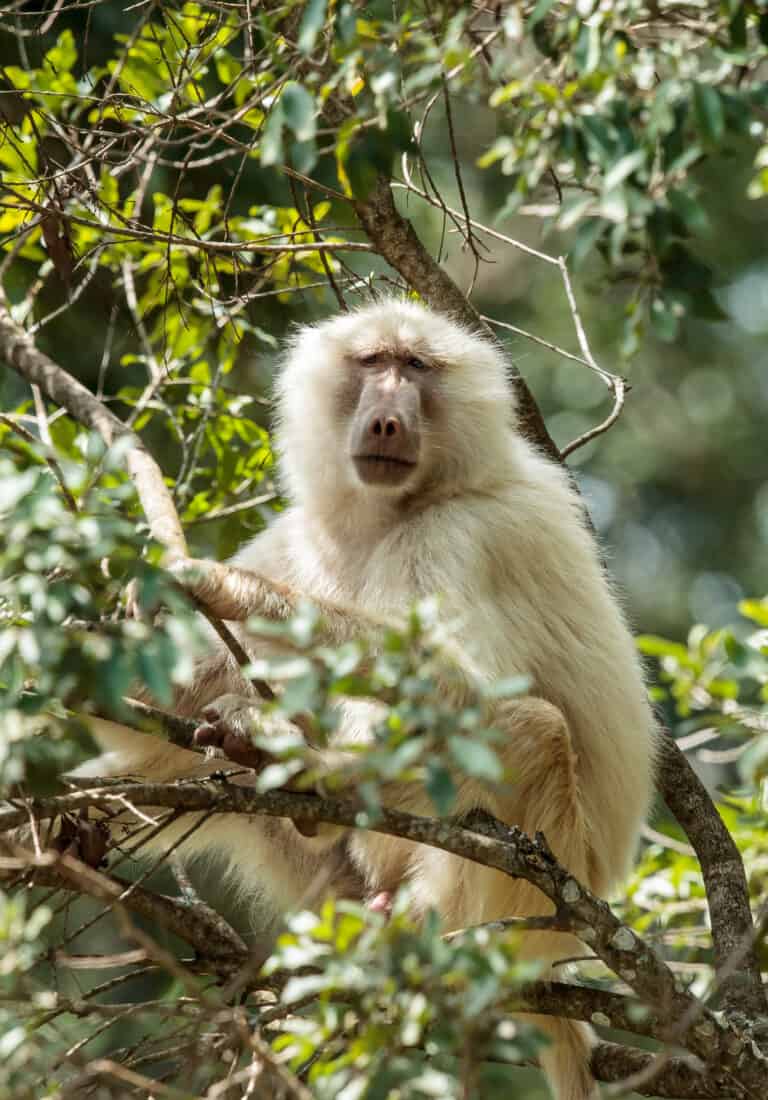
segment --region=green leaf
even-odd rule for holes
[[[532,30],[537,24],[543,20],[551,8],[554,6],[555,0],[538,0],[535,7],[528,20],[528,27]]]
[[[758,20],[758,33],[760,38],[764,45],[768,46],[768,12],[761,14]]]
[[[242,64],[234,58],[227,52],[222,50],[216,57],[215,61],[215,65],[217,76],[220,82],[225,85],[230,85],[235,81],[242,71]]]
[[[453,736],[448,739],[448,745],[452,756],[461,770],[467,775],[493,782],[499,782],[503,777],[503,769],[495,752],[486,744],[482,741],[465,737]]]
[[[605,221],[598,217],[589,217],[578,226],[573,244],[569,253],[569,260],[572,267],[577,270],[591,252],[593,248],[597,243],[605,227]]]
[[[693,292],[709,289],[712,279],[712,272],[710,268],[696,257],[685,247],[678,242],[668,249],[661,262],[661,267],[666,285],[671,288]]]
[[[764,627],[768,627],[768,600],[745,599],[741,601],[738,606],[739,612],[745,617]]]
[[[720,305],[711,291],[704,289],[698,291],[693,295],[690,309],[690,313],[697,318],[708,321],[719,322],[730,320],[729,315]]]
[[[140,648],[137,653],[137,670],[142,683],[146,685],[154,698],[158,700],[160,706],[168,706],[172,703],[173,692],[168,674],[168,670],[158,658],[156,647],[152,649]]]
[[[290,81],[285,85],[280,100],[284,123],[295,135],[299,141],[307,141],[314,138],[316,130],[315,117],[315,102],[313,97],[304,86],[294,81]]]
[[[747,44],[747,34],[746,3],[740,3],[730,22],[729,27],[732,45],[737,49],[743,49]]]
[[[641,635],[636,638],[636,643],[640,652],[648,656],[662,657],[666,655],[682,662],[688,662],[689,656],[687,648],[683,645],[655,635]]]
[[[603,191],[607,193],[624,181],[629,176],[645,163],[646,155],[645,150],[639,149],[623,156],[606,171],[603,183]]]
[[[650,318],[653,329],[660,340],[667,343],[674,341],[679,331],[679,317],[673,305],[664,296],[658,295],[652,301],[650,311]]]
[[[739,641],[731,634],[726,634],[724,641],[724,646],[730,662],[734,665],[743,668],[748,662],[750,655],[750,650]]]
[[[667,197],[670,207],[692,233],[705,233],[709,227],[709,219],[704,208],[690,192],[681,188],[674,188],[669,191]]]
[[[721,678],[717,678],[707,682],[707,688],[710,694],[718,698],[731,699],[737,699],[739,692],[738,683],[734,680],[728,680]]]
[[[379,175],[390,175],[394,157],[410,148],[412,137],[406,116],[402,112],[390,111],[387,115],[387,127],[383,129],[372,129],[352,134],[348,140],[345,136],[343,152],[341,138],[337,147],[337,155],[342,183],[344,174],[349,182],[345,190],[358,198],[364,198],[371,190]]]
[[[695,83],[694,88],[694,111],[699,130],[704,140],[711,145],[718,145],[723,137],[725,129],[725,120],[721,97],[715,88],[707,84]]]
[[[600,50],[601,42],[600,27],[591,21],[582,23],[578,39],[573,50],[573,60],[582,77],[587,76],[595,71],[600,61]]]
[[[308,54],[312,51],[317,37],[324,24],[327,5],[326,0],[309,0],[300,24],[297,45],[301,52]]]
[[[273,106],[262,132],[260,146],[260,160],[263,165],[271,165],[281,163],[283,159],[283,144],[282,137],[283,119],[282,100]]]
[[[50,69],[56,76],[60,76],[72,69],[77,59],[77,51],[72,30],[66,29],[58,36],[56,45],[47,51],[44,60],[44,66]]]
[[[456,789],[450,773],[445,766],[432,760],[428,766],[425,786],[428,794],[432,801],[439,816],[443,816],[450,812],[456,796]]]
[[[296,170],[305,174],[310,173],[317,161],[317,147],[314,138],[306,141],[298,141],[291,143],[290,150],[290,164]]]

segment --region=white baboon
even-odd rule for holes
[[[420,598],[435,594],[473,669],[489,682],[518,674],[530,679],[530,695],[500,704],[492,722],[505,736],[498,749],[510,782],[492,788],[474,779],[461,782],[455,814],[480,808],[531,833],[541,829],[559,860],[599,895],[608,892],[627,871],[651,796],[654,725],[635,648],[566,472],[518,434],[503,355],[488,340],[414,303],[388,300],[301,330],[292,342],[279,379],[278,447],[289,508],[235,558],[242,580],[200,582],[199,593],[220,616],[243,619],[243,603],[253,614],[284,616],[301,594],[326,607],[330,632],[337,638],[353,636],[366,615],[400,617]],[[417,914],[435,906],[447,930],[551,909],[535,888],[455,856],[371,832],[333,838],[304,838],[290,822],[218,817],[203,825],[189,843],[226,850],[245,889],[267,895],[276,912],[297,905],[322,867],[339,890],[373,898],[409,881]],[[103,722],[98,734],[108,753],[87,766],[91,775],[142,774],[159,780],[197,774],[217,765]],[[208,657],[178,705],[189,714],[206,716],[200,740],[227,740],[251,705],[231,661],[217,652]],[[554,1040],[541,1059],[558,1100],[592,1100],[596,1086],[589,1071],[590,1031],[577,1022],[536,1018]],[[525,941],[529,955],[555,960],[584,950],[563,934],[536,933]],[[343,703],[339,739],[367,739],[375,711],[369,704]],[[389,791],[388,803],[427,816],[433,811],[425,791],[412,784]]]

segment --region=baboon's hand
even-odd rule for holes
[[[64,854],[71,855],[92,868],[97,868],[104,863],[109,846],[109,830],[104,822],[89,820],[86,810],[78,816],[63,814],[57,834],[50,841],[51,847]]]
[[[260,714],[252,699],[234,694],[225,694],[206,706],[202,712],[203,720],[194,732],[194,742],[201,746],[219,748],[229,760],[260,772],[271,759],[270,754],[254,743],[253,735],[261,732]]]
[[[268,737],[270,733],[285,729],[286,720],[276,715],[267,713],[251,698],[226,693],[204,708],[202,713],[203,721],[197,728],[194,734],[195,743],[202,746],[214,746],[221,749],[230,760],[259,772],[272,760],[270,753],[254,743],[254,735],[259,734]],[[318,827],[314,822],[296,819],[293,824],[301,834],[308,837],[317,835]]]

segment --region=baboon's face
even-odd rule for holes
[[[293,344],[279,381],[279,447],[282,471],[292,499],[331,512],[341,509],[349,515],[350,492],[409,501],[434,500],[441,492],[449,497],[487,482],[506,461],[513,419],[503,357],[488,341],[448,319],[414,303],[387,300],[303,329]]]
[[[421,473],[428,458],[425,434],[436,414],[438,381],[436,364],[406,347],[382,347],[346,357],[343,366],[344,375],[337,393],[337,408],[347,425],[348,453],[357,476],[364,485],[389,489],[403,487]]]

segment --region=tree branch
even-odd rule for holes
[[[754,946],[755,932],[750,908],[749,891],[742,859],[735,843],[704,786],[670,733],[664,730],[658,762],[657,783],[662,796],[694,847],[702,870],[709,909],[720,999],[726,1010],[766,1015],[768,1003]]]
[[[631,1090],[645,1096],[683,1100],[725,1100],[730,1097],[744,1100],[751,1095],[757,1100],[760,1093],[749,1094],[736,1083],[728,1072],[712,1065],[704,1072],[696,1068],[688,1059],[677,1057],[664,1058],[663,1063],[656,1054],[610,1042],[599,1042],[592,1051],[591,1068],[594,1076],[601,1082],[623,1082],[646,1074],[653,1067],[654,1071],[645,1084],[634,1083]]]
[[[146,720],[159,729],[161,733],[170,743],[191,751],[202,753],[203,749],[194,742],[194,734],[200,723],[197,719],[184,717],[147,703],[143,701],[124,696],[121,702],[135,714],[138,725],[142,726],[142,720]],[[143,728],[143,732],[155,732],[154,728],[147,731]]]
[[[23,825],[31,812],[37,817],[50,817],[63,812],[75,813],[87,805],[109,810],[139,807],[172,808],[180,812],[265,814],[316,823],[327,822],[348,827],[364,827],[432,846],[534,884],[555,906],[557,914],[563,913],[583,928],[580,934],[597,955],[641,997],[685,1047],[708,1064],[713,1062],[730,1072],[736,1083],[747,1089],[763,1087],[768,1071],[768,1063],[735,1023],[718,1021],[696,998],[679,989],[670,968],[630,929],[621,923],[604,901],[595,897],[558,864],[541,837],[533,840],[519,830],[483,816],[467,827],[453,822],[420,817],[393,810],[382,810],[374,822],[368,821],[359,804],[346,799],[326,798],[281,790],[259,793],[212,779],[159,784],[117,781],[84,791],[45,800],[31,800],[25,807],[0,809],[0,831]]]
[[[173,933],[189,945],[216,970],[221,963],[225,974],[235,962],[242,966],[248,958],[248,951],[240,936],[218,915],[214,920],[205,907],[187,903],[181,899],[152,892],[138,885],[95,869],[69,854],[47,850],[40,855],[14,845],[14,857],[3,860],[6,871],[12,862],[22,869],[30,871],[35,885],[71,891],[104,903],[110,908],[121,908],[136,914]]]
[[[34,340],[13,318],[3,290],[0,284],[0,353],[11,367],[31,384],[36,385],[53,401],[64,408],[79,422],[97,431],[108,447],[121,439],[128,442],[127,464],[152,534],[167,550],[170,561],[189,559],[186,539],[172,498],[165,483],[162,471],[139,437],[117,417],[81,383],[34,345]],[[228,627],[205,610],[201,610],[240,665],[247,663],[248,656]],[[262,681],[253,681],[254,690],[264,699],[274,698],[271,688]]]
[[[568,982],[540,980],[525,986],[520,994],[514,997],[512,1003],[514,1010],[563,1017],[585,1021],[600,1027],[613,1027],[664,1042],[667,1037],[668,1027],[658,1014],[649,1009],[645,1004],[636,998],[610,991]]]

